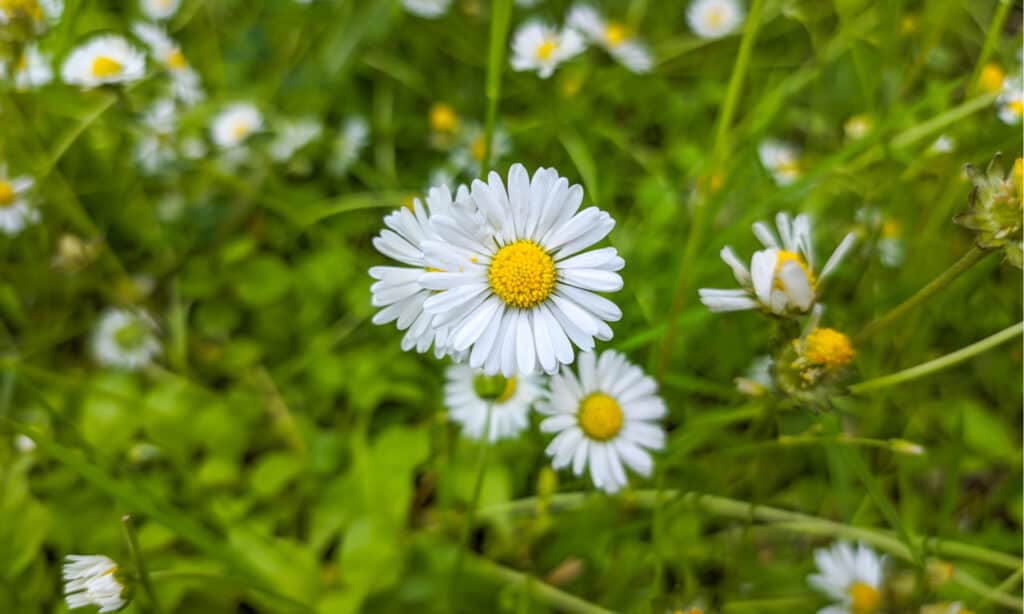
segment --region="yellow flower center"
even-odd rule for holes
[[[181,70],[187,68],[188,64],[183,52],[179,49],[175,49],[167,55],[166,60],[168,67],[174,70]]]
[[[408,195],[403,197],[401,201],[402,206],[412,212],[415,212],[415,208],[414,203],[415,201],[413,195]]]
[[[888,238],[895,238],[899,237],[901,230],[899,222],[892,220],[888,220],[883,223],[882,230],[882,236]]]
[[[16,67],[16,71],[20,73],[24,71],[28,66],[27,54],[22,53],[17,62]]]
[[[232,127],[232,135],[235,139],[240,141],[246,137],[250,131],[250,127],[248,123],[243,121],[236,121]]]
[[[501,248],[493,258],[488,271],[489,284],[494,293],[508,305],[520,308],[532,308],[546,300],[554,290],[557,274],[553,258],[535,242],[528,240],[520,240]]]
[[[1013,100],[1008,103],[1009,108],[1013,114],[1019,117],[1024,116],[1024,100],[1016,99],[1018,100]]]
[[[849,591],[852,602],[851,609],[854,614],[870,614],[876,612],[881,604],[881,594],[877,589],[866,583],[862,582],[856,582],[850,587]]]
[[[578,414],[578,421],[581,428],[589,438],[600,441],[606,441],[617,435],[621,429],[624,421],[624,416],[621,408],[615,399],[603,393],[593,393],[585,398],[582,402]]]
[[[94,77],[101,78],[115,76],[121,73],[123,68],[122,64],[111,58],[106,56],[98,56],[93,62],[91,71]]]
[[[995,92],[1001,89],[1005,77],[1005,73],[1000,66],[994,63],[988,63],[983,68],[978,81],[980,89],[985,92]]]
[[[0,207],[6,207],[12,205],[15,200],[16,194],[11,183],[7,181],[0,180]]]
[[[605,35],[608,45],[613,48],[617,47],[626,41],[628,34],[626,27],[621,23],[612,21],[608,23],[606,27]]]
[[[557,42],[552,39],[546,39],[540,46],[536,52],[538,59],[544,61],[549,60],[557,49]]]
[[[828,328],[816,328],[807,337],[804,344],[804,355],[811,363],[823,365],[828,369],[836,369],[849,363],[855,355],[855,351],[848,337],[844,334],[834,329]]]
[[[452,107],[443,103],[437,103],[432,106],[429,113],[429,121],[431,129],[436,132],[449,133],[454,132],[458,126],[458,116]]]
[[[774,285],[777,289],[784,289],[784,285],[779,275],[784,265],[789,262],[796,262],[804,272],[811,287],[813,288],[816,282],[814,274],[801,255],[795,252],[781,249],[778,253],[774,275],[775,278]]]
[[[795,160],[790,160],[779,163],[776,167],[776,172],[784,176],[791,177],[797,177],[800,172],[799,162]]]
[[[479,162],[483,160],[485,153],[485,140],[483,134],[475,139],[471,145],[471,154],[473,158]]]
[[[725,17],[725,12],[721,7],[715,6],[706,15],[707,24],[713,28],[716,28],[722,25]]]

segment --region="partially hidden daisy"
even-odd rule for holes
[[[136,159],[143,170],[150,174],[161,170],[176,158],[173,137],[178,121],[176,107],[173,100],[165,98],[156,101],[146,112],[143,117],[143,122],[146,132],[139,140],[136,146]]]
[[[515,164],[509,170],[507,188],[498,173],[490,173],[487,183],[475,179],[470,190],[472,209],[460,206],[433,218],[430,223],[441,239],[424,242],[427,266],[439,270],[422,275],[422,285],[437,292],[424,301],[424,311],[436,316],[434,325],[451,327],[451,345],[456,352],[469,351],[469,365],[491,374],[532,373],[538,366],[547,373],[554,373],[560,365],[574,362],[574,345],[585,351],[593,350],[595,338],[609,341],[613,333],[607,322],[621,319],[619,306],[596,293],[615,292],[623,287],[620,271],[625,264],[613,246],[584,251],[607,236],[616,223],[609,214],[593,206],[582,210],[583,187],[570,184],[553,169],[538,168],[531,179],[523,165]]]
[[[817,614],[871,614],[881,611],[883,604],[883,587],[885,559],[863,544],[858,544],[856,548],[845,542],[839,542],[827,549],[819,549],[814,552],[818,573],[808,576],[808,583],[835,601],[833,605],[819,610]]]
[[[759,145],[758,152],[762,164],[770,173],[777,184],[781,186],[789,185],[801,176],[800,155],[800,150],[793,144],[773,139],[769,139]]]
[[[130,370],[139,370],[150,364],[161,351],[161,346],[157,336],[157,326],[150,316],[141,310],[121,308],[108,308],[100,317],[93,334],[92,343],[92,352],[97,361],[104,365]]]
[[[737,0],[694,0],[687,9],[687,20],[690,27],[701,39],[714,39],[726,36],[736,31],[743,22],[744,18],[744,10]]]
[[[635,38],[629,27],[620,22],[605,19],[599,12],[590,5],[579,4],[572,7],[567,18],[568,25],[580,31],[589,41],[602,47],[619,62],[634,73],[647,73],[653,68],[653,57],[647,45]]]
[[[821,282],[836,269],[855,242],[855,233],[847,234],[829,258],[820,272],[816,272],[810,219],[804,213],[793,219],[786,212],[776,215],[778,238],[764,222],[754,223],[753,232],[766,248],[753,254],[750,270],[743,264],[730,247],[726,246],[719,252],[723,261],[730,266],[741,289],[715,289],[703,288],[699,290],[701,301],[714,312],[740,311],[758,308],[778,316],[793,316],[809,312],[817,300]]]
[[[140,0],[140,7],[143,13],[150,19],[159,21],[169,19],[175,15],[181,4],[181,0]]]
[[[327,164],[329,172],[336,176],[344,176],[352,165],[357,160],[368,142],[370,131],[369,125],[363,117],[354,116],[344,120],[334,141],[330,159]]]
[[[484,159],[487,155],[484,128],[477,122],[467,122],[460,132],[457,146],[451,153],[449,162],[471,177],[479,176],[482,170]],[[490,161],[489,166],[491,167],[511,150],[511,140],[508,134],[502,126],[496,126],[491,144]]]
[[[658,395],[656,382],[618,352],[610,350],[597,355],[591,352],[581,352],[577,365],[578,375],[567,366],[550,378],[550,400],[538,402],[538,411],[548,416],[539,427],[544,432],[557,434],[546,449],[555,470],[570,466],[578,477],[586,467],[595,486],[612,494],[628,484],[624,465],[644,477],[649,476],[654,465],[648,450],[661,450],[665,443],[665,432],[659,422],[666,413],[666,406]]]
[[[0,231],[8,235],[17,235],[29,224],[38,221],[39,217],[38,211],[29,203],[27,195],[34,185],[34,179],[27,176],[9,177],[6,164],[1,164],[0,169]]]
[[[529,413],[535,402],[542,397],[544,390],[541,377],[537,375],[519,375],[506,378],[500,375],[489,376],[466,365],[458,364],[447,367],[444,397],[450,419],[459,424],[467,437],[478,440],[483,439],[485,426],[487,430],[486,438],[492,442],[516,437],[529,426]],[[490,415],[488,425],[488,410]]]
[[[243,145],[250,136],[263,128],[263,117],[259,110],[253,105],[249,103],[234,103],[223,110],[214,118],[211,127],[211,138],[216,145],[225,149],[235,148]]]
[[[145,57],[143,52],[119,35],[102,35],[94,38],[73,50],[65,60],[61,71],[63,82],[88,89],[104,85],[133,82],[143,78],[145,70]]]
[[[124,607],[128,601],[126,588],[118,577],[118,565],[111,559],[102,555],[68,555],[63,566],[63,574],[65,599],[69,608],[73,609],[96,605],[101,613],[116,612]]]
[[[535,21],[524,23],[516,32],[513,39],[511,65],[517,71],[535,70],[540,77],[546,79],[553,74],[558,65],[576,56],[585,49],[586,44],[579,32],[570,28],[559,30],[549,25]]]
[[[171,77],[173,90],[177,98],[186,104],[193,105],[203,100],[205,94],[202,88],[200,76],[188,62],[179,45],[166,32],[162,27],[142,22],[138,22],[132,25],[132,32],[149,47],[154,58],[167,69]]]
[[[1002,90],[997,100],[999,108],[998,114],[1000,119],[1005,123],[1011,125],[1019,124],[1024,118],[1024,81],[1019,77],[1012,78],[1008,77],[1003,82]]]
[[[53,78],[53,70],[51,66],[51,58],[41,52],[36,44],[32,43],[26,46],[19,57],[14,61],[10,67],[6,65],[0,66],[0,77],[12,79],[15,89],[22,91],[38,88],[49,84]]]
[[[322,133],[323,127],[318,119],[311,117],[304,117],[298,119],[286,121],[280,126],[274,139],[268,147],[268,153],[273,159],[279,162],[287,162],[300,150],[317,140]]]
[[[406,11],[417,16],[430,19],[434,19],[442,16],[449,10],[452,0],[402,0],[402,4]]]

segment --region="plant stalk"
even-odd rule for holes
[[[152,610],[158,613],[162,611],[157,595],[152,583],[142,555],[134,525],[134,521],[131,515],[127,514],[122,517],[122,525],[128,546],[130,555],[132,560],[141,585],[150,603]]]
[[[511,15],[512,0],[495,0],[492,6],[492,11],[490,27],[490,39],[485,94],[487,101],[484,141],[484,153],[481,162],[481,176],[485,176],[491,170],[493,147],[493,139],[496,125],[498,104],[500,99],[501,87],[501,80],[507,37]]]

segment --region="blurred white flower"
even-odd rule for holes
[[[433,19],[442,16],[449,10],[452,0],[402,0],[402,4],[406,11],[420,17]]]
[[[523,24],[516,32],[513,39],[511,65],[515,71],[535,70],[541,78],[545,79],[551,76],[559,64],[573,58],[584,50],[586,46],[584,39],[576,30],[569,28],[560,31],[549,25],[534,21]]]
[[[181,0],[140,0],[140,8],[147,17],[153,20],[165,20],[171,18],[178,10],[181,4]]]
[[[542,378],[537,375],[519,375],[506,378],[500,375],[488,376],[468,366],[456,364],[446,368],[445,402],[451,420],[461,425],[463,434],[469,438],[478,440],[484,438],[484,428],[487,422],[488,404],[492,407],[487,439],[492,442],[502,439],[514,438],[529,427],[529,413],[532,406],[543,394]]]
[[[260,131],[263,127],[263,118],[259,110],[252,104],[243,102],[230,105],[218,114],[213,120],[211,127],[211,137],[214,143],[219,147],[226,149],[236,148],[243,144],[253,133]]]
[[[438,167],[431,171],[428,181],[428,186],[448,186],[450,191],[456,184],[456,180],[453,174],[446,168],[442,167]]]
[[[51,59],[48,55],[43,54],[35,43],[29,43],[23,50],[21,55],[10,67],[6,64],[0,64],[0,79],[10,79],[13,72],[13,83],[16,90],[23,91],[38,88],[49,84],[53,78],[53,70],[50,63]]]
[[[458,146],[450,153],[449,163],[471,177],[478,177],[483,171],[482,164],[485,154],[485,131],[479,123],[469,122],[460,133]],[[493,167],[511,148],[511,140],[507,132],[500,126],[496,126],[494,131],[489,166]]]
[[[687,20],[691,28],[700,38],[713,39],[724,37],[736,31],[743,22],[744,18],[744,10],[737,0],[694,0],[687,9]]]
[[[607,20],[593,7],[585,4],[578,4],[571,8],[567,20],[569,26],[578,30],[591,42],[602,47],[619,62],[634,73],[648,73],[653,67],[653,58],[647,45],[636,39],[626,25],[619,22]]]
[[[173,90],[177,98],[186,104],[193,105],[204,99],[205,93],[202,88],[200,76],[189,64],[180,47],[165,31],[162,27],[142,22],[136,22],[132,27],[133,33],[149,47],[154,58],[167,69],[171,77]]]
[[[104,555],[70,555],[66,558],[63,568],[64,591],[67,604],[70,609],[92,606],[98,606],[100,613],[116,612],[126,606],[125,588],[117,578],[118,566],[114,561]]]
[[[8,176],[7,166],[3,163],[0,167],[0,232],[11,236],[19,234],[27,224],[37,222],[39,218],[38,211],[29,203],[26,197],[27,193],[34,185],[34,179],[28,176],[12,177]]]
[[[764,222],[756,222],[753,227],[754,233],[766,248],[754,253],[749,271],[728,245],[720,251],[721,257],[731,268],[742,289],[718,289],[700,288],[700,300],[713,311],[720,312],[760,309],[778,316],[789,316],[803,314],[811,310],[816,300],[820,283],[836,269],[855,241],[854,233],[847,234],[825,264],[820,273],[816,274],[811,225],[807,215],[801,214],[794,219],[784,212],[776,216],[778,238]]]
[[[844,124],[844,133],[848,141],[855,141],[864,138],[873,128],[874,122],[872,118],[868,115],[861,113],[849,117]]]
[[[156,335],[157,327],[155,322],[144,312],[140,310],[116,308],[108,308],[101,315],[95,329],[92,340],[92,350],[95,358],[100,364],[131,370],[138,370],[148,365],[161,351],[161,345]]]
[[[143,52],[119,35],[100,35],[76,48],[71,52],[64,62],[61,73],[64,82],[87,89],[109,84],[126,83],[139,80],[145,75],[145,56]]]
[[[955,140],[947,134],[942,134],[935,140],[929,148],[929,152],[937,154],[950,153],[955,149]]]
[[[760,143],[758,150],[759,156],[763,166],[769,171],[778,185],[783,186],[789,185],[801,176],[800,161],[800,150],[792,144],[772,139]]]
[[[18,434],[14,440],[15,449],[22,454],[30,454],[35,450],[37,446],[33,439],[23,434]]]
[[[470,351],[469,365],[492,375],[500,372],[507,377],[520,373],[531,374],[538,367],[549,374],[574,360],[573,343],[585,352],[594,349],[594,339],[610,340],[613,333],[607,322],[621,319],[619,306],[596,293],[616,292],[622,288],[621,270],[625,263],[613,246],[584,251],[607,236],[616,223],[609,214],[593,206],[580,211],[584,190],[578,185],[571,185],[553,169],[539,168],[531,178],[522,164],[514,164],[509,171],[507,187],[498,173],[490,173],[487,183],[475,179],[469,197],[471,208],[457,207],[431,218],[431,226],[441,239],[424,241],[425,265],[435,270],[422,274],[420,283],[433,293],[422,303],[425,312],[435,316],[434,327],[451,327],[451,346],[456,352]]]
[[[1024,117],[1024,85],[1020,77],[1012,78],[1008,77],[1004,80],[1002,91],[997,100],[999,107],[998,115],[1003,122],[1010,125],[1015,125],[1020,123]]]
[[[202,138],[193,135],[181,139],[181,152],[184,157],[191,160],[197,160],[204,157],[207,151],[206,145]]]
[[[807,580],[809,584],[837,602],[833,605],[819,610],[818,614],[874,614],[882,609],[884,569],[885,559],[863,544],[858,544],[856,549],[846,542],[838,542],[830,548],[815,550],[815,559],[819,573],[810,575]]]
[[[173,161],[176,157],[172,137],[177,128],[177,114],[174,101],[169,99],[158,99],[146,112],[143,118],[143,125],[146,131],[140,138],[136,147],[136,159],[144,171],[148,173],[154,173],[162,170],[164,166]]]
[[[354,116],[345,120],[341,126],[339,133],[334,141],[332,155],[327,165],[329,172],[335,176],[341,177],[346,174],[353,163],[357,160],[368,141],[369,133],[369,125],[363,117]]]
[[[567,365],[550,378],[550,399],[538,403],[538,411],[548,416],[540,425],[541,432],[557,434],[545,450],[556,470],[572,465],[573,473],[579,477],[587,467],[595,487],[614,494],[629,482],[623,465],[645,477],[651,474],[653,462],[648,450],[661,450],[665,444],[665,431],[659,423],[666,413],[665,403],[657,394],[657,383],[619,352],[608,350],[598,356],[591,352],[581,352],[577,365],[578,377]]]
[[[313,117],[306,117],[287,121],[279,129],[276,136],[269,146],[268,153],[273,159],[279,162],[287,162],[300,150],[319,138],[323,129],[319,120]]]
[[[0,25],[6,25],[14,21],[28,20],[36,33],[41,33],[49,26],[59,21],[64,9],[64,0],[9,0],[0,3]]]
[[[755,358],[746,372],[745,376],[735,378],[736,389],[741,393],[753,397],[761,397],[776,389],[773,375],[774,367],[774,362],[771,356],[766,355]]]

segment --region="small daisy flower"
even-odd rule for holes
[[[288,121],[281,126],[274,140],[270,144],[268,150],[270,157],[279,162],[287,162],[300,150],[316,140],[322,133],[323,128],[318,119],[311,117],[306,117],[300,119]]]
[[[62,65],[62,78],[66,83],[88,89],[103,85],[133,82],[143,78],[145,70],[145,56],[141,51],[121,36],[113,35],[100,35],[73,50]]]
[[[594,339],[609,340],[613,333],[607,322],[621,319],[619,306],[596,293],[617,292],[624,285],[618,271],[625,265],[614,246],[584,251],[608,235],[616,223],[609,214],[594,207],[579,210],[583,197],[583,187],[571,185],[553,169],[539,168],[531,178],[521,163],[509,170],[507,187],[498,174],[491,172],[486,183],[475,179],[469,196],[475,210],[456,208],[433,218],[430,223],[442,239],[424,242],[427,265],[441,272],[427,272],[419,279],[426,289],[437,291],[424,301],[424,311],[435,316],[434,326],[451,326],[451,345],[456,352],[469,351],[469,365],[491,375],[501,372],[507,377],[520,373],[531,374],[538,366],[547,373],[554,373],[560,365],[574,362],[574,345],[587,352],[594,348]]]
[[[552,75],[558,65],[574,57],[583,51],[586,45],[582,36],[575,29],[564,29],[560,31],[549,25],[534,21],[523,24],[516,32],[512,44],[512,53],[511,64],[514,70],[519,71],[535,70],[541,78],[546,79]]]
[[[839,371],[851,363],[855,355],[855,350],[848,336],[834,328],[819,327],[815,321],[809,328],[808,332],[792,343],[795,356],[788,368],[800,378],[799,385],[803,387],[814,387],[825,378],[836,375]]]
[[[928,151],[933,154],[943,154],[952,152],[955,148],[956,144],[955,140],[950,136],[946,134],[942,134],[933,142]]]
[[[27,436],[22,434],[15,435],[14,446],[17,451],[22,454],[29,454],[36,450],[37,445],[34,440]]]
[[[479,123],[468,123],[460,136],[460,145],[450,154],[450,163],[472,177],[481,175],[486,146],[485,141],[485,131]],[[511,148],[511,140],[507,132],[500,126],[496,126],[493,136],[490,166],[493,167],[503,156],[507,155]]]
[[[142,22],[138,22],[132,25],[132,32],[149,47],[154,58],[169,71],[172,81],[172,86],[176,97],[186,104],[193,105],[203,100],[205,96],[199,75],[189,64],[180,47],[161,27]]]
[[[428,186],[439,186],[444,185],[450,188],[456,185],[456,180],[453,174],[446,168],[442,167],[438,167],[431,171],[428,182]]]
[[[143,117],[143,124],[147,132],[140,139],[136,147],[136,159],[143,170],[148,173],[155,173],[176,159],[176,154],[172,140],[173,135],[177,128],[177,114],[174,101],[169,99],[161,99],[156,101]]]
[[[717,39],[728,35],[736,31],[744,21],[744,13],[743,9],[737,0],[694,0],[687,9],[687,20],[690,27],[698,37],[705,39]]]
[[[180,7],[182,0],[140,0],[140,7],[142,11],[148,18],[156,21],[167,20],[174,16]]]
[[[108,308],[100,317],[92,338],[92,350],[95,358],[100,364],[131,370],[138,370],[148,365],[162,350],[156,335],[157,329],[156,323],[143,311],[115,308]]]
[[[832,606],[819,610],[818,614],[872,614],[880,611],[883,600],[883,580],[885,560],[865,545],[859,543],[856,549],[846,542],[838,542],[828,549],[819,549],[815,551],[815,559],[819,573],[808,576],[808,583],[837,602]]]
[[[764,222],[754,223],[753,232],[766,248],[754,253],[749,270],[739,259],[730,247],[726,246],[719,253],[724,262],[729,265],[743,289],[727,290],[701,288],[699,292],[702,302],[714,312],[740,311],[759,308],[776,316],[791,316],[807,313],[816,302],[820,283],[836,269],[855,242],[855,233],[849,233],[835,250],[819,273],[815,273],[815,263],[810,220],[804,213],[793,219],[786,213],[779,213],[776,217],[779,239]]]
[[[579,31],[589,41],[602,47],[620,63],[633,72],[640,74],[650,72],[653,65],[653,58],[648,46],[635,38],[625,24],[607,20],[591,6],[579,3],[570,10],[567,20],[569,26]]]
[[[753,397],[762,397],[776,390],[773,374],[774,370],[774,360],[769,356],[765,355],[754,359],[744,376],[735,378],[736,389],[742,394]]]
[[[249,103],[236,103],[227,107],[216,116],[211,125],[211,138],[216,145],[224,149],[232,149],[243,145],[250,136],[263,129],[263,118],[259,110],[253,105]]]
[[[500,375],[488,376],[465,365],[456,364],[446,368],[445,401],[451,419],[461,425],[463,434],[472,439],[483,439],[489,405],[491,414],[487,437],[489,441],[514,438],[529,427],[529,413],[532,406],[543,394],[542,378],[536,375],[520,375],[507,378]]]
[[[856,141],[862,139],[870,133],[874,126],[874,121],[868,114],[857,114],[848,118],[844,124],[843,128],[846,139],[850,141]]]
[[[1006,78],[1003,83],[1002,90],[997,100],[999,107],[998,113],[1000,120],[1009,125],[1015,125],[1020,123],[1024,117],[1024,86],[1020,77],[1015,78]]]
[[[34,33],[41,33],[49,26],[57,22],[63,13],[64,5],[63,0],[6,0],[0,4],[0,25],[7,25],[13,23],[26,23]]]
[[[367,144],[370,132],[369,125],[362,117],[355,116],[347,119],[342,123],[338,134],[334,141],[331,158],[328,162],[328,169],[333,176],[343,177],[357,160]]]
[[[548,416],[540,425],[541,431],[557,434],[545,450],[556,470],[572,465],[573,474],[580,476],[587,467],[594,485],[608,493],[615,493],[629,483],[623,464],[644,477],[650,476],[654,462],[647,450],[661,450],[665,443],[665,431],[658,422],[666,413],[666,406],[658,395],[656,382],[618,352],[610,350],[597,355],[591,352],[580,353],[578,364],[578,376],[567,366],[551,377],[549,400],[538,403],[538,411]]]
[[[38,221],[39,215],[37,211],[28,201],[26,194],[34,185],[34,179],[24,176],[9,178],[6,165],[0,165],[0,231],[11,236],[17,235],[29,224]]]
[[[778,185],[786,186],[791,184],[801,176],[800,159],[800,150],[793,144],[771,139],[760,144],[758,150],[759,156],[763,165],[771,174]]]
[[[21,55],[13,64],[13,70],[8,70],[8,66],[4,65],[0,66],[0,78],[8,78],[9,73],[13,73],[13,81],[15,89],[22,91],[43,87],[51,82],[53,78],[53,70],[50,63],[50,57],[42,53],[36,44],[32,43],[26,46]]]
[[[451,0],[402,0],[402,4],[406,11],[417,16],[430,19],[434,19],[443,16],[449,9],[451,4]]]
[[[65,599],[69,608],[73,609],[90,606],[98,606],[100,613],[115,612],[123,608],[127,603],[125,587],[118,578],[118,566],[114,561],[104,555],[68,555],[63,566],[63,574]]]

